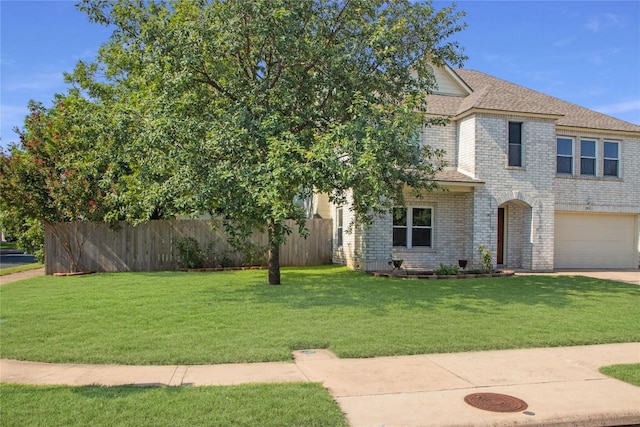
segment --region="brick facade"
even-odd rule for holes
[[[557,212],[632,215],[636,224],[633,237],[638,253],[633,254],[636,267],[640,258],[640,126],[618,120],[475,71],[458,70],[457,74],[474,90],[469,90],[452,80],[447,82],[447,88],[457,88],[455,92],[432,95],[429,99],[430,113],[448,116],[452,118],[448,126],[424,128],[422,143],[445,150],[448,167],[460,175],[479,181],[482,185],[461,181],[442,184],[451,191],[436,191],[416,200],[407,192],[406,201],[407,207],[431,207],[433,214],[433,247],[393,248],[393,220],[390,214],[376,218],[370,228],[364,229],[355,225],[341,247],[335,247],[334,261],[362,270],[383,270],[392,268],[388,262],[392,259],[403,259],[405,267],[417,269],[433,269],[442,264],[457,264],[458,259],[467,259],[470,267],[479,267],[481,260],[477,248],[482,244],[491,251],[496,265],[499,233],[499,213],[504,211],[503,250],[503,267],[549,272],[554,269],[555,216]],[[573,175],[556,174],[557,137],[573,138]],[[581,139],[596,141],[596,176],[581,175]],[[521,123],[521,167],[509,166],[509,122]],[[604,177],[604,141],[619,143],[619,177]],[[352,220],[345,205],[344,218]],[[448,73],[438,74],[443,80]]]
[[[363,229],[355,224],[349,234],[345,234],[343,247],[335,249],[334,262],[365,270],[388,270],[390,259],[402,259],[405,267],[413,269],[433,269],[442,264],[457,264],[458,259],[467,259],[470,267],[479,267],[482,261],[477,251],[478,245],[485,245],[494,255],[495,266],[498,236],[498,208],[505,209],[504,267],[540,271],[551,271],[554,267],[554,215],[556,211],[639,213],[640,199],[640,168],[632,166],[640,164],[640,141],[613,135],[582,134],[573,136],[578,141],[579,137],[620,142],[621,178],[586,178],[578,176],[565,177],[556,175],[556,136],[567,132],[557,133],[554,119],[512,115],[488,114],[475,114],[441,128],[427,128],[424,132],[424,142],[454,153],[455,157],[447,155],[449,165],[484,182],[482,186],[471,188],[457,187],[452,191],[437,191],[416,199],[408,191],[405,195],[407,207],[429,207],[433,209],[433,247],[406,248],[392,247],[392,219],[390,214],[375,218],[370,228]],[[508,122],[522,123],[522,167],[508,167]],[[346,206],[343,213],[345,224],[353,220]],[[602,159],[602,145],[600,142],[598,159]],[[579,152],[576,152],[574,161],[579,162]]]

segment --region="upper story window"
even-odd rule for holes
[[[565,138],[559,137],[557,140],[557,174],[573,174],[573,139],[569,138]]]
[[[415,247],[433,247],[433,225],[432,208],[426,207],[411,207],[409,208],[393,208],[393,246],[410,248]]]
[[[508,166],[522,167],[522,123],[518,122],[509,122],[508,131]]]
[[[596,140],[581,140],[580,147],[580,174],[585,175],[596,176],[596,170],[597,160],[596,151]]]
[[[620,162],[619,153],[619,144],[615,142],[604,141],[604,164],[603,173],[605,177],[619,177],[619,160]]]

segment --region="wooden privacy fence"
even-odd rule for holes
[[[203,250],[210,249],[210,253],[217,256],[224,255],[226,262],[232,265],[242,265],[242,255],[232,248],[227,241],[227,236],[221,226],[214,231],[209,220],[154,220],[135,226],[123,221],[113,224],[85,222],[69,223],[60,223],[45,226],[45,274],[67,273],[72,270],[72,263],[61,241],[65,240],[79,257],[78,271],[114,272],[121,271],[155,271],[174,270],[178,268],[178,253],[175,242],[185,237],[195,238]],[[293,231],[280,251],[281,266],[298,266],[330,264],[332,257],[332,221],[328,219],[309,219],[307,223],[308,235],[306,239],[299,234],[297,227],[292,220],[288,224]],[[267,238],[266,233],[254,233],[251,239],[252,243],[267,248]]]

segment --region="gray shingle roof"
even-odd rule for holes
[[[473,93],[465,97],[460,97],[441,95],[428,95],[428,112],[437,115],[456,116],[473,109],[504,111],[516,113],[529,113],[559,116],[556,122],[557,126],[564,126],[606,130],[633,132],[640,132],[640,126],[621,120],[606,115],[506,81],[477,71],[461,69],[452,70],[473,89]]]
[[[447,170],[445,171],[440,171],[436,172],[435,177],[435,181],[450,182],[455,182],[467,184],[482,184],[485,182],[468,176],[460,172],[452,170]]]

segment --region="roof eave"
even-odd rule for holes
[[[597,133],[610,135],[611,134],[623,136],[628,136],[640,138],[640,131],[634,131],[622,130],[599,128],[594,128],[577,126],[563,125],[557,125],[555,129],[559,132],[579,132]]]
[[[447,186],[470,187],[480,187],[485,185],[485,181],[466,181],[444,180],[437,180],[436,178],[435,182],[436,182],[441,186]]]
[[[528,117],[532,117],[544,119],[557,120],[565,115],[560,114],[550,113],[539,113],[505,110],[495,109],[477,108],[473,107],[463,112],[459,113],[453,117],[455,120],[459,120],[473,114],[489,114],[506,115]]]

